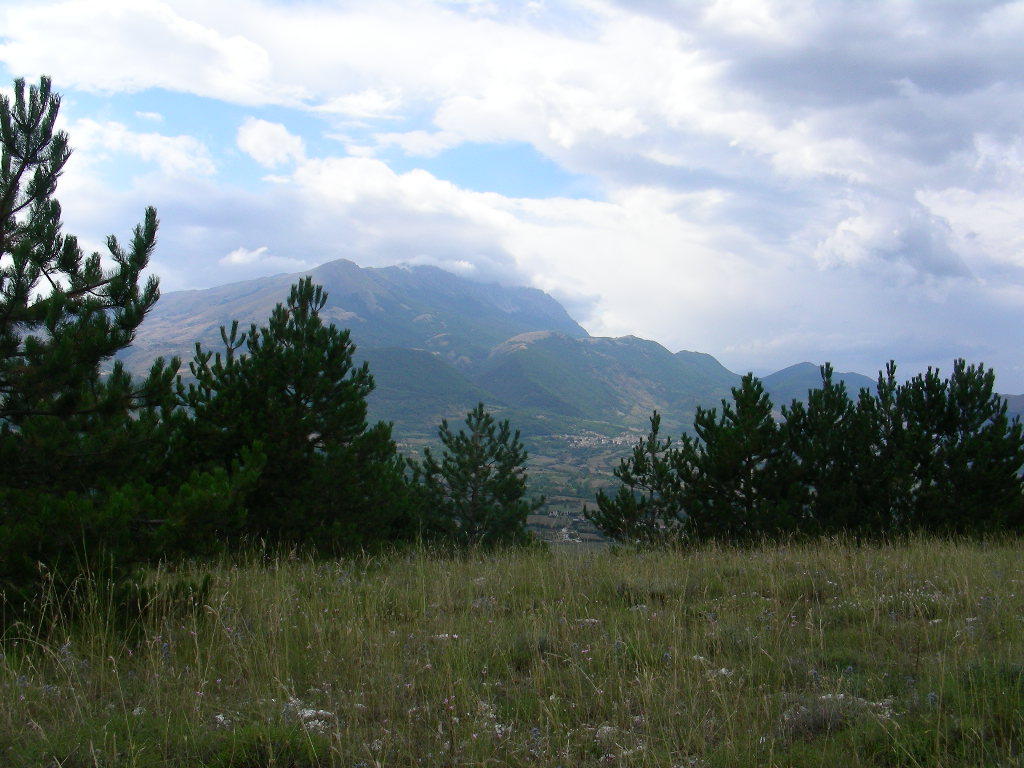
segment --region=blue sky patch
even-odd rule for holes
[[[400,173],[419,168],[465,189],[483,192],[493,192],[509,197],[542,199],[556,197],[580,199],[600,199],[599,187],[593,180],[566,171],[526,142],[505,142],[501,143],[465,143],[432,157],[405,157],[388,158],[389,167]]]

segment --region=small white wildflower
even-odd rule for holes
[[[336,719],[336,715],[332,712],[326,710],[312,709],[303,709],[299,711],[299,717],[305,727],[309,730],[321,733],[325,733],[329,731]]]
[[[139,717],[145,713],[145,709],[141,706],[136,706],[132,711],[132,716]]]
[[[326,710],[308,708],[310,709],[303,709],[299,711],[299,718],[305,721],[315,719],[333,719],[336,717],[334,713]]]
[[[223,714],[215,714],[214,719],[215,725],[220,728],[229,728],[232,724],[231,720]]]
[[[872,705],[877,711],[880,717],[887,719],[892,718],[895,701],[892,697],[888,697],[877,702],[873,702]]]

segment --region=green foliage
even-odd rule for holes
[[[118,398],[127,394],[123,386],[99,392],[82,385],[98,379],[98,363],[131,343],[135,330],[158,297],[157,280],[151,277],[141,291],[137,283],[155,244],[157,224],[155,209],[147,208],[144,222],[136,228],[128,251],[111,235],[106,243],[115,269],[103,271],[98,252],[85,258],[74,237],[61,234],[61,207],[53,196],[59,177],[70,155],[66,133],[53,131],[61,99],[51,92],[48,77],[25,92],[24,80],[15,81],[13,106],[7,97],[0,97],[0,254],[4,259],[0,271],[0,394],[0,415],[5,425],[17,426],[22,419],[37,415],[58,415],[116,407]]]
[[[440,461],[429,448],[425,449],[423,461],[410,460],[412,482],[417,496],[424,535],[467,545],[488,545],[524,543],[530,540],[526,525],[527,516],[544,505],[544,498],[525,499],[527,480],[525,470],[527,453],[521,444],[519,432],[512,433],[509,421],[496,422],[481,403],[466,415],[466,429],[453,434],[446,419],[440,426],[438,435],[443,445]]]
[[[699,407],[694,424],[696,440],[685,436],[675,445],[658,437],[659,416],[652,417],[652,432],[614,472],[622,484],[614,498],[600,491],[597,510],[587,515],[606,535],[621,541],[740,539],[789,534],[851,533],[862,537],[914,532],[974,534],[1020,528],[1024,522],[1024,497],[1020,472],[1024,464],[1024,439],[1020,422],[1008,419],[1006,402],[994,392],[994,372],[957,360],[949,380],[932,369],[902,384],[897,381],[893,362],[879,376],[875,395],[863,389],[854,404],[842,382],[834,383],[831,365],[822,366],[822,387],[809,392],[806,404],[797,400],[782,409],[783,421],[777,422],[770,401],[759,381],[749,374],[733,392],[733,402],[722,401],[722,414]]]
[[[112,562],[114,577],[123,576],[152,549],[151,527],[139,522],[160,512],[144,502],[147,493],[137,483],[160,482],[167,441],[167,418],[173,405],[172,380],[178,362],[157,360],[145,381],[134,381],[117,362],[106,371],[106,360],[132,342],[136,330],[159,296],[156,278],[139,284],[156,242],[157,216],[149,207],[126,248],[112,235],[106,240],[111,269],[103,269],[98,252],[86,258],[74,237],[62,234],[61,207],[53,195],[70,151],[66,134],[53,130],[61,101],[46,77],[26,90],[24,80],[15,80],[13,101],[0,96],[0,464],[4,469],[0,484],[0,589],[11,603],[26,603],[40,586],[40,574],[71,580],[82,570],[102,570]]]
[[[833,369],[829,363],[821,368],[822,383],[820,388],[809,390],[806,403],[797,400],[782,408],[784,421],[782,432],[789,449],[796,458],[795,476],[800,485],[799,512],[805,530],[826,534],[840,532],[867,533],[884,529],[884,521],[877,516],[880,505],[872,501],[879,491],[872,479],[881,468],[881,457],[874,452],[879,444],[871,415],[875,400],[867,395],[859,407],[850,399],[844,382],[833,382]]]
[[[891,363],[884,381],[880,375],[879,389],[884,392],[885,412],[880,414],[881,433],[888,444],[889,468],[885,471],[893,512],[892,526],[902,530],[926,530],[944,533],[964,533],[1020,527],[1024,520],[1020,471],[1024,463],[1024,441],[1020,422],[1008,418],[1006,402],[994,392],[995,372],[957,360],[951,378],[941,379],[938,371],[931,368],[902,385],[892,386],[895,368]]]
[[[178,395],[193,417],[180,428],[177,449],[183,466],[229,469],[234,465],[263,464],[245,499],[246,517],[210,518],[203,529],[234,540],[243,535],[289,544],[303,543],[325,551],[365,546],[410,535],[404,499],[404,463],[397,455],[388,424],[366,425],[366,397],[374,387],[368,365],[355,366],[349,332],[324,324],[319,315],[328,295],[308,277],[293,286],[286,304],[278,304],[266,325],[239,335],[237,322],[222,331],[225,351],[215,355],[198,345],[190,369],[195,380],[187,385],[179,378]],[[186,535],[192,524],[179,520],[176,527]]]
[[[597,491],[597,509],[585,509],[584,515],[606,535],[618,541],[635,543],[658,544],[678,537],[687,523],[682,501],[683,472],[679,469],[690,449],[689,437],[683,435],[681,447],[674,448],[671,438],[660,439],[661,415],[655,411],[650,419],[651,430],[647,437],[636,445],[630,457],[622,459],[614,474],[622,485],[614,497],[610,497],[602,490]]]
[[[685,484],[684,508],[689,518],[688,533],[695,538],[743,539],[791,531],[797,527],[792,500],[794,493],[794,460],[774,419],[772,404],[759,379],[748,373],[739,386],[732,389],[733,403],[723,400],[721,416],[713,409],[698,408],[694,424],[697,440],[692,445],[691,470]]]
[[[983,366],[969,366],[957,359],[951,377],[944,379],[932,368],[904,383],[897,382],[894,362],[879,376],[874,396],[864,389],[854,405],[841,385],[832,385],[830,365],[822,368],[823,388],[810,392],[807,409],[797,402],[785,414],[784,430],[799,460],[799,472],[807,498],[807,514],[818,530],[875,534],[886,532],[976,533],[1018,528],[1023,524],[1020,469],[1024,466],[1024,443],[1019,422],[1009,420],[1005,401],[994,392],[994,373]]]
[[[660,417],[657,413],[651,418],[652,432],[634,448],[632,456],[623,460],[614,475],[623,483],[614,498],[599,491],[596,511],[587,511],[587,516],[606,535],[623,542],[662,542],[675,540],[744,539],[793,530],[799,525],[793,500],[798,489],[794,482],[795,460],[773,418],[772,405],[760,382],[749,373],[732,391],[733,403],[723,400],[720,416],[716,409],[698,408],[694,425],[696,439],[684,435],[677,444],[659,438]]]

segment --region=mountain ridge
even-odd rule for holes
[[[284,301],[292,284],[307,274],[324,287],[329,299],[320,315],[327,322],[350,329],[359,360],[368,360],[377,385],[369,400],[372,417],[394,422],[396,437],[420,440],[434,433],[441,418],[459,419],[480,400],[519,426],[525,435],[559,438],[575,433],[615,436],[644,434],[652,410],[661,413],[665,430],[676,433],[689,430],[697,406],[718,407],[742,378],[707,353],[685,350],[673,352],[656,342],[630,335],[616,338],[591,336],[554,298],[537,289],[476,282],[432,266],[363,267],[342,258],[300,273],[275,275],[204,289],[165,293],[142,325],[134,344],[120,356],[131,371],[145,371],[155,357],[178,355],[188,364],[197,341],[213,351],[221,349],[220,328],[237,319],[241,327],[264,323],[275,305]],[[819,366],[803,361],[760,378],[777,409],[820,385]],[[854,397],[862,387],[874,388],[874,380],[857,372],[835,373]]]
[[[588,335],[553,298],[534,288],[513,288],[473,282],[431,266],[365,268],[341,258],[301,273],[283,274],[205,289],[165,293],[140,328],[134,344],[121,356],[128,368],[138,370],[158,355],[191,357],[196,340],[212,348],[220,342],[219,328],[237,319],[242,328],[265,322],[275,304],[284,301],[292,284],[308,274],[328,292],[328,301],[321,313],[323,320],[350,329],[354,341],[360,346],[422,348],[441,353],[457,365],[470,365],[487,354],[492,346],[522,330],[556,330],[575,336]]]

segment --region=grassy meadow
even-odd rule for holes
[[[160,569],[150,575],[155,584],[213,577],[201,601],[152,604],[143,619],[127,626],[103,608],[102,585],[80,582],[75,595],[77,621],[52,606],[37,625],[16,624],[3,635],[0,663],[0,765],[75,768],[177,766],[193,768],[432,766],[1024,766],[1024,560],[1019,542],[918,542],[863,546],[827,541],[747,548],[707,547],[685,552],[543,549],[449,556],[421,553],[329,562],[257,555],[212,567]]]

